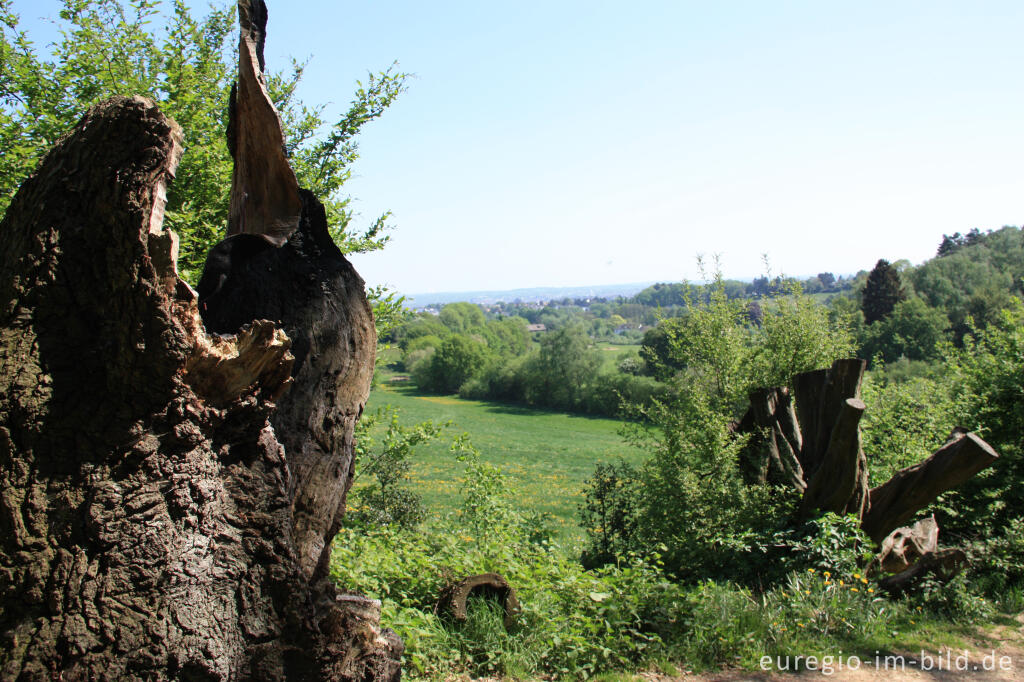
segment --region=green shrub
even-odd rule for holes
[[[357,425],[355,452],[357,467],[354,481],[358,483],[351,492],[350,519],[358,523],[391,524],[413,527],[422,521],[425,512],[421,497],[406,486],[415,447],[438,438],[449,424],[428,421],[410,426],[400,425],[399,412],[387,405],[371,414],[364,414]]]

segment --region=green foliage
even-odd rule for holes
[[[686,315],[675,324],[667,327],[665,344],[670,364],[682,368],[686,374],[686,390],[693,394],[699,393],[712,409],[729,411],[745,395],[748,382],[747,372],[750,353],[752,330],[746,325],[745,306],[739,301],[727,297],[720,273],[715,278],[716,285],[709,289],[707,302],[690,306]]]
[[[394,340],[403,350],[407,350],[409,343],[422,336],[432,336],[444,339],[451,335],[451,331],[443,324],[432,316],[422,316],[407,320],[394,329],[393,336]]]
[[[429,369],[425,376],[417,376],[417,381],[421,388],[438,393],[455,393],[467,381],[484,370],[494,360],[494,355],[485,344],[475,338],[459,334],[455,334],[444,341],[431,358]]]
[[[541,340],[539,353],[533,357],[525,368],[529,378],[525,399],[528,404],[539,404],[572,410],[578,407],[590,384],[596,376],[601,363],[596,351],[591,349],[589,340],[579,327],[572,327],[548,333]]]
[[[889,316],[897,304],[906,297],[898,271],[886,259],[880,259],[869,274],[864,288],[861,294],[861,306],[866,324],[870,325]]]
[[[972,318],[975,326],[984,327],[991,321],[998,321],[999,312],[1010,305],[1010,296],[1024,293],[1024,232],[1015,227],[1006,227],[984,234],[976,230],[963,237],[957,234],[950,238],[944,238],[947,248],[940,248],[939,256],[912,270],[908,278],[914,288],[931,306],[945,313],[958,341],[969,330],[968,317]]]
[[[757,567],[778,544],[775,539],[792,513],[795,497],[789,490],[746,485],[737,466],[747,440],[733,433],[730,424],[754,387],[783,384],[795,373],[827,365],[853,351],[852,337],[843,320],[831,319],[826,309],[802,294],[799,286],[790,284],[788,297],[777,299],[758,328],[751,325],[743,302],[729,297],[719,274],[705,290],[707,299],[689,306],[684,317],[663,324],[664,337],[656,341],[662,357],[650,350],[648,360],[664,374],[669,366],[681,368],[663,395],[635,408],[640,421],[631,429],[632,437],[652,454],[643,467],[598,470],[585,491],[588,500],[581,509],[584,528],[588,534],[587,561],[594,563],[647,547],[663,545],[666,565],[677,577],[694,581],[711,575],[746,581],[766,579],[766,573]]]
[[[411,315],[405,307],[406,298],[381,286],[368,288],[366,293],[368,301],[372,307],[378,342],[377,353],[375,360],[377,367],[381,364],[384,353],[390,346],[381,340],[392,338],[394,329]]]
[[[921,376],[902,381],[893,381],[882,367],[868,373],[863,383],[862,396],[868,407],[862,422],[863,448],[867,456],[870,480],[875,486],[889,479],[896,471],[923,461],[939,448],[957,423],[953,396],[955,385],[942,374],[935,378]]]
[[[956,417],[960,425],[978,432],[1001,456],[996,463],[947,496],[946,518],[940,525],[955,532],[971,535],[987,529],[993,533],[1014,519],[1024,517],[1024,490],[1019,483],[1024,477],[1024,345],[1024,304],[1016,298],[1013,307],[1004,311],[994,323],[965,337],[963,349],[949,348],[947,366],[950,380],[956,388]]]
[[[894,602],[877,595],[876,586],[854,567],[858,552],[849,540],[860,537],[849,519],[827,516],[815,525],[805,545],[792,545],[792,551],[808,551],[820,567],[788,572],[771,589],[756,591],[722,581],[702,580],[690,587],[670,580],[661,568],[660,547],[587,571],[536,530],[544,524],[520,515],[514,502],[519,496],[501,470],[483,463],[480,453],[462,437],[453,448],[464,466],[457,512],[414,529],[395,526],[344,528],[332,545],[331,575],[342,587],[382,600],[383,620],[405,641],[405,672],[412,677],[433,679],[462,675],[477,677],[607,678],[616,671],[669,667],[663,661],[679,661],[692,668],[717,668],[724,664],[757,670],[763,655],[786,656],[838,649],[871,657],[875,648],[908,645],[899,634],[932,617],[913,602]],[[441,588],[466,576],[495,571],[509,580],[522,607],[511,629],[504,629],[503,614],[489,599],[468,599],[466,623],[455,623],[433,612]],[[930,644],[942,643],[944,636],[931,635]]]
[[[400,410],[403,419],[411,423],[429,420],[453,422],[459,430],[470,432],[485,461],[501,466],[518,492],[517,504],[522,508],[550,514],[561,542],[577,544],[581,536],[576,519],[576,508],[582,486],[598,461],[609,461],[620,457],[638,463],[644,453],[624,443],[618,433],[620,422],[602,418],[582,418],[568,414],[491,402],[480,402],[444,396],[425,395],[409,383],[385,383],[370,395],[367,412],[389,403]],[[423,444],[417,449],[410,484],[411,489],[423,496],[426,506],[440,514],[453,513],[459,496],[457,482],[462,476],[463,466],[453,458],[445,442],[441,440]]]
[[[972,576],[980,585],[984,592],[1003,602],[1002,607],[1009,612],[1020,612],[1024,607],[1021,601],[1024,596],[1024,518],[1014,518],[1009,520],[1005,528],[993,535],[973,541],[968,549]]]
[[[192,284],[198,279],[209,247],[222,237],[227,218],[232,162],[225,143],[228,95],[234,75],[235,7],[212,8],[204,18],[196,18],[183,0],[175,0],[167,13],[159,0],[64,0],[57,23],[61,35],[48,55],[40,54],[13,11],[11,0],[0,0],[0,148],[0,217],[20,184],[61,134],[70,129],[89,106],[112,95],[143,95],[152,99],[183,128],[185,153],[168,194],[166,225],[181,235],[180,271]],[[322,119],[323,106],[309,108],[294,96],[305,65],[294,61],[285,72],[268,74],[268,87],[283,119],[287,148],[301,185],[314,191],[325,204],[334,239],[346,253],[379,249],[387,242],[385,213],[361,233],[352,230],[349,199],[340,192],[359,153],[355,138],[362,126],[381,115],[404,88],[407,75],[392,69],[370,76],[366,85],[359,84],[349,110],[332,126]]]
[[[443,340],[439,337],[434,335],[426,335],[424,336],[418,336],[409,341],[406,346],[405,352],[403,357],[406,358],[406,363],[408,366],[408,360],[412,354],[425,349],[437,349],[443,344]]]
[[[465,302],[458,302],[445,305],[440,311],[440,322],[454,333],[467,333],[485,325],[485,317],[479,306]]]
[[[830,512],[818,518],[810,520],[801,528],[783,531],[777,535],[780,543],[785,546],[787,553],[783,561],[786,567],[800,573],[809,569],[827,573],[855,575],[869,562],[874,553],[874,545],[861,529],[856,515],[840,515]]]
[[[853,356],[857,350],[848,317],[831,314],[829,310],[804,293],[798,283],[792,282],[787,287],[788,295],[777,298],[775,308],[765,312],[753,341],[754,349],[747,374],[749,387],[765,387],[787,385],[795,374],[829,366],[837,358]]]
[[[967,574],[961,573],[948,580],[941,580],[930,578],[923,581],[916,587],[911,601],[939,616],[963,623],[984,621],[995,615],[995,605],[979,593]]]
[[[864,331],[862,346],[862,356],[872,359],[878,357],[888,363],[894,362],[903,357],[912,360],[932,360],[938,357],[943,342],[948,339],[949,320],[941,310],[929,307],[923,299],[916,296],[897,303],[889,316],[867,327]]]
[[[424,511],[421,496],[409,489],[407,483],[415,447],[439,437],[450,424],[427,421],[410,426],[401,426],[398,411],[388,406],[377,409],[375,413],[363,415],[357,425],[355,452],[357,467],[354,481],[358,483],[351,492],[353,511],[349,517],[358,522],[377,524],[394,524],[410,527],[422,522]]]
[[[497,320],[489,320],[479,332],[486,340],[489,347],[501,356],[506,357],[522,356],[530,347],[530,340],[526,321],[522,318],[514,317]]]

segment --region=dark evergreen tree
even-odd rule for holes
[[[899,274],[886,259],[880,259],[868,276],[862,295],[861,307],[864,314],[865,322],[869,325],[890,315],[897,304],[906,297]]]
[[[962,237],[958,231],[951,236],[944,234],[942,241],[937,251],[937,257],[940,257],[948,255],[956,251],[961,245]]]

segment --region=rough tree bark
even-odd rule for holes
[[[753,444],[741,463],[750,481],[780,480],[802,493],[800,513],[805,518],[816,512],[856,513],[866,534],[890,552],[901,539],[889,536],[942,493],[966,481],[999,458],[993,449],[974,434],[955,429],[948,442],[927,460],[898,472],[887,482],[874,488],[869,487],[867,457],[862,448],[859,423],[867,407],[861,399],[861,385],[866,365],[862,359],[837,360],[831,368],[802,373],[792,378],[792,397],[785,386],[752,391],[748,413],[733,426],[736,432],[750,432],[758,428],[767,435],[752,440]],[[917,557],[928,560],[920,571],[932,571],[937,547],[918,551]],[[942,555],[944,571],[957,564],[948,553]],[[899,581],[900,589],[909,582]]]
[[[298,679],[397,680],[402,643],[379,627],[379,604],[354,595],[340,595],[326,576],[327,544],[339,524],[352,467],[352,428],[368,392],[374,345],[373,322],[360,279],[330,241],[322,208],[311,194],[300,194],[301,214],[280,248],[256,234],[269,248],[239,248],[238,237],[215,253],[213,295],[204,301],[208,320],[219,324],[212,336],[203,325],[195,293],[175,274],[176,237],[162,229],[164,186],[173,176],[181,150],[181,131],[147,99],[118,97],[95,107],[60,141],[21,188],[0,227],[0,675],[4,679]],[[268,269],[289,273],[265,279],[247,296],[245,279]],[[243,299],[251,307],[232,318],[226,311]],[[279,238],[281,222],[272,218],[266,222]]]

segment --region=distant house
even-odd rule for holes
[[[546,332],[547,330],[545,324],[529,324],[528,327],[528,332]]]

